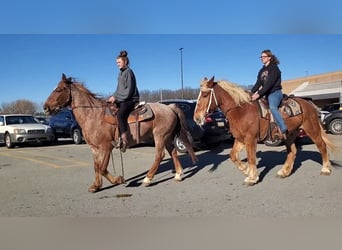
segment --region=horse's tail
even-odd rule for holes
[[[320,125],[321,132],[321,136],[323,140],[327,146],[332,152],[337,153],[335,152],[340,152],[341,154],[342,150],[342,149],[338,147],[328,138],[327,134],[320,123],[319,125]]]
[[[188,130],[185,116],[182,110],[175,105],[177,104],[170,104],[169,107],[174,111],[178,118],[178,123],[177,130],[175,136],[178,135],[181,140],[186,148],[191,158],[193,163],[197,162],[197,156],[195,155],[193,147],[191,142],[192,140],[191,134],[187,132],[189,131]]]

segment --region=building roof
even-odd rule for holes
[[[302,83],[300,86],[293,90],[290,94],[292,95],[306,97],[310,97],[314,100],[328,99],[333,98],[339,98],[342,92],[342,80],[340,81],[335,81],[323,83],[320,83],[310,84],[307,82]]]
[[[290,80],[285,80],[282,84],[283,88],[283,92],[289,95],[301,96],[306,97],[310,97],[314,100],[318,100],[336,98],[340,98],[342,89],[342,71],[337,71],[316,75],[308,76]]]

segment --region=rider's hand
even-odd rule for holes
[[[256,100],[261,96],[257,93],[255,93],[251,96],[252,100],[252,101]]]
[[[116,102],[115,101],[115,97],[114,96],[110,96],[107,100],[107,102],[112,103]]]

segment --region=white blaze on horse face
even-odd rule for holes
[[[205,111],[204,113],[203,109],[200,111],[198,111],[198,107],[201,101],[200,102],[201,96],[201,92],[200,92],[198,97],[197,99],[194,115],[194,120],[197,124],[201,126],[204,125],[205,117]]]

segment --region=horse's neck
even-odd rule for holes
[[[223,93],[221,94],[216,96],[218,103],[218,105],[221,111],[227,116],[230,110],[234,109],[238,106],[233,99],[228,93]]]
[[[101,101],[94,98],[90,98],[86,96],[81,96],[81,95],[76,98],[73,98],[72,108],[76,119],[82,128],[82,124],[99,119],[101,119],[99,117],[101,113],[102,108],[102,103]]]

